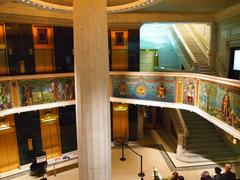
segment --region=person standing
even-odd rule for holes
[[[177,172],[173,172],[172,175],[171,180],[178,180],[178,173]]]
[[[201,180],[212,180],[211,176],[210,176],[208,171],[203,171],[205,172],[202,172],[200,179]]]
[[[224,169],[225,169],[225,173],[223,173],[224,179],[225,180],[236,180],[236,174],[235,173],[231,171],[232,166],[229,164],[225,164]]]
[[[221,172],[222,171],[221,168],[217,167],[215,167],[215,171],[216,175],[213,176],[213,180],[225,180],[224,177],[223,173],[222,175]]]

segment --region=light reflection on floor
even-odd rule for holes
[[[140,172],[140,158],[133,153],[132,151],[128,150],[125,151],[125,157],[128,159],[125,161],[120,161],[121,153],[121,149],[117,148],[112,148],[112,180],[140,180],[137,174]],[[156,149],[145,147],[137,147],[139,148],[134,148],[139,154],[143,155],[143,170],[145,174],[144,180],[152,180],[153,166],[156,166],[160,174],[165,178],[170,177],[171,173],[172,173],[169,168],[158,149]],[[166,150],[170,152],[170,149],[157,134],[155,131],[148,131],[143,140],[138,143],[143,144],[163,144]],[[184,176],[186,180],[199,180],[201,172],[205,170],[209,171],[212,176],[214,174],[213,168],[205,169],[179,171],[179,175],[180,174]],[[52,176],[48,177],[48,180],[74,180],[78,180],[78,169],[73,169],[56,175],[56,177]],[[29,177],[29,175],[25,175],[14,179],[19,180],[38,179],[37,178]],[[174,155],[173,151],[171,155]]]

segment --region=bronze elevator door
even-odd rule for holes
[[[18,149],[16,137],[15,129],[16,128],[12,127],[11,128],[3,130],[0,130],[0,152],[1,156],[0,161],[0,173],[14,169],[18,167],[19,167],[19,162]]]
[[[60,134],[59,121],[57,120],[52,120],[54,121],[42,122],[41,121],[41,126],[42,142],[43,150],[47,153],[47,157],[48,159],[51,158],[56,157],[61,155],[61,149]]]
[[[116,140],[128,140],[129,132],[128,134],[129,129],[128,124],[128,106],[127,104],[113,103],[113,139]]]

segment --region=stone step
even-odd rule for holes
[[[206,151],[206,149],[204,150],[200,149],[200,150],[197,149],[195,150],[192,149],[188,151],[188,152],[196,154],[200,154],[205,157],[215,157],[222,156],[230,158],[231,156],[231,158],[235,156],[235,154],[224,151],[221,149],[214,149]]]
[[[199,159],[196,161],[203,161],[208,160],[206,159],[217,161],[215,162],[222,161],[228,161],[237,159],[235,154],[231,149],[231,148],[226,145],[224,140],[219,134],[216,130],[216,127],[208,121],[203,118],[200,116],[192,112],[181,110],[182,115],[188,129],[189,133],[189,134],[186,141],[186,148],[187,146],[186,152],[188,153],[184,154],[185,159],[186,158],[190,158],[193,162],[194,158]]]
[[[200,117],[190,116],[191,115],[187,116],[183,116],[186,118],[189,118],[186,123],[187,124],[200,124],[204,125],[213,126],[209,121]],[[193,119],[190,119],[191,118]]]
[[[189,133],[189,136],[191,139],[195,138],[196,140],[196,141],[201,138],[201,139],[205,138],[206,140],[206,141],[211,138],[215,135],[217,134],[213,133],[198,133],[194,132],[194,134],[191,130]]]
[[[215,160],[217,162],[219,161],[230,160],[230,161],[239,159],[239,156],[232,154],[226,154],[228,153],[224,154],[220,153],[209,154],[209,155],[205,153],[204,154],[200,152],[201,153],[192,151],[186,151],[184,154],[185,158],[199,158],[199,157],[201,158]]]
[[[207,143],[211,142],[215,142],[220,140],[220,137],[216,136],[215,136],[211,138],[207,138],[206,140],[206,137],[200,137],[198,136],[197,140],[196,138],[191,136],[192,137],[188,137],[187,139],[187,143],[196,143],[207,142]]]
[[[210,151],[211,149],[213,150],[218,148],[222,148],[222,147],[226,148],[225,145],[222,144],[222,142],[206,143],[207,142],[200,142],[198,143],[193,143],[195,144],[190,143],[192,144],[187,143],[187,149],[191,151],[193,148],[193,150],[197,150],[198,148],[199,152],[203,147],[203,149],[207,149],[207,151]],[[227,150],[229,149],[228,147]]]
[[[189,128],[189,133],[190,131],[191,135],[198,134],[200,135],[204,133],[203,137],[204,136],[207,136],[205,135],[207,132],[208,137],[210,135],[216,135],[216,134],[215,130],[213,130],[210,128],[199,128],[199,124],[198,126],[188,126]]]

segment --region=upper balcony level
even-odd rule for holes
[[[202,116],[209,121],[240,140],[240,81],[212,76],[189,73],[165,72],[156,72],[152,73],[142,72],[110,72],[109,76],[110,80],[110,101],[115,102],[173,108],[182,109],[193,111]],[[65,73],[61,74],[28,75],[22,76],[2,77],[0,83],[1,92],[0,97],[0,116],[29,111],[65,106],[75,104],[74,81],[74,77],[73,73]]]

